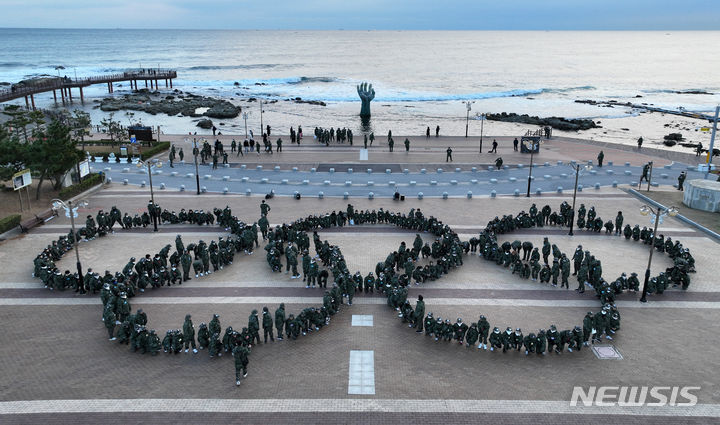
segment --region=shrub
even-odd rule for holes
[[[62,189],[59,193],[59,197],[64,200],[68,199],[91,188],[92,187],[99,184],[103,182],[102,173],[94,173],[85,178],[81,183],[73,185],[67,187]]]
[[[170,142],[161,142],[154,145],[154,146],[148,149],[143,149],[141,156],[142,160],[148,159],[170,148]]]
[[[14,214],[0,219],[0,233],[3,233],[16,227],[20,224],[21,220],[21,214]]]

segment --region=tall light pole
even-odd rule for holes
[[[151,204],[155,205],[154,199],[154,195],[152,179],[152,168],[162,168],[162,162],[156,159],[152,159],[144,161],[140,160],[136,163],[138,168],[146,167],[148,172],[149,181],[151,196]],[[154,231],[157,232],[158,230],[157,224],[158,220],[157,214],[153,214],[153,223]]]
[[[197,195],[201,194],[200,193],[199,180],[199,175],[198,160],[197,158],[199,153],[198,142],[196,138],[194,138],[193,141],[193,152],[195,168]]]
[[[472,104],[476,102],[474,101],[468,101],[470,100],[462,102],[466,105],[467,112],[466,117],[466,131],[465,135],[466,139],[468,137],[469,119],[469,114],[472,108]]]
[[[714,150],[714,145],[716,133],[717,128],[718,118],[720,114],[720,104],[716,108],[713,122],[713,126],[711,135],[711,139],[708,154],[708,160],[707,158],[708,166],[704,178],[707,179],[712,167],[712,163]]]
[[[247,120],[249,116],[249,113],[247,112],[243,112],[242,115],[243,120],[244,118],[245,128],[245,137],[246,141],[248,139]]]
[[[479,153],[482,153],[483,133],[484,127],[484,122],[486,119],[486,114],[484,113],[480,115],[481,121],[481,132],[479,146]]]
[[[531,187],[532,175],[533,161],[534,151],[539,148],[539,140],[537,143],[535,140],[531,140],[531,145],[530,154],[531,152],[529,170],[527,189],[526,197],[530,197],[530,191]]]
[[[573,237],[574,215],[575,213],[576,197],[578,185],[578,179],[580,174],[584,171],[590,170],[593,166],[586,165],[582,166],[577,163],[571,163],[570,166],[575,172],[575,180],[573,197],[572,208],[572,214],[570,222],[570,226],[569,235]]]
[[[75,229],[74,217],[77,217],[77,210],[82,207],[86,207],[89,203],[85,200],[78,201],[74,204],[70,199],[67,203],[59,199],[52,199],[52,209],[56,211],[61,209],[65,209],[65,215],[70,218],[73,237],[73,244],[76,257],[76,264],[78,272],[78,287],[83,289],[83,272],[80,260],[78,248],[79,241]]]
[[[647,288],[650,274],[650,270],[654,249],[658,225],[662,220],[664,216],[668,215],[673,217],[677,215],[679,211],[677,207],[673,206],[668,208],[658,207],[656,210],[647,205],[643,205],[640,209],[640,213],[644,216],[651,215],[651,223],[654,223],[654,228],[652,236],[652,241],[650,245],[650,251],[648,263],[645,275],[644,283],[640,302],[647,303]]]
[[[262,107],[263,105],[263,101],[264,100],[260,99],[260,116],[261,126],[260,130],[262,131],[260,133],[261,137],[264,133],[263,120],[263,111]]]

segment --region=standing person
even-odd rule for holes
[[[213,164],[212,165],[212,169],[214,170],[218,168],[218,156],[216,152],[212,157]]]
[[[260,207],[261,211],[261,216],[263,216],[267,217],[267,215],[271,209],[271,208],[267,203],[266,205],[265,200],[262,200],[261,203]]]
[[[297,139],[297,143],[300,144],[300,141],[303,137],[303,132],[301,126],[298,126]]]
[[[416,333],[423,333],[423,326],[425,306],[422,295],[418,295],[416,306],[414,312],[414,322],[416,329]]]
[[[213,124],[212,128],[213,136],[216,136],[217,129]]]
[[[273,319],[270,314],[267,305],[263,309],[262,323],[264,334],[264,343],[267,343],[268,335],[269,335],[271,341],[274,342],[273,329]]]
[[[437,137],[439,137],[440,126],[438,124],[436,127],[436,132],[435,130],[436,136]]]
[[[430,136],[430,128],[431,127],[427,126],[426,133],[426,138],[429,138]]]
[[[405,148],[407,153],[408,151],[409,153],[410,146],[410,142],[408,138],[406,138],[404,142]]]
[[[487,153],[497,153],[497,148],[498,144],[496,140],[494,139],[493,138],[492,149]]]
[[[367,149],[368,145],[368,137],[366,133],[364,136],[364,149]]]
[[[503,159],[500,157],[498,157],[495,162],[496,169],[499,170],[502,168],[503,164]]]
[[[178,155],[179,158],[182,163],[184,160],[184,154],[182,146],[179,150]]]
[[[603,163],[604,157],[604,152],[601,150],[598,155],[597,157],[598,163],[598,167],[600,167],[601,168]]]
[[[684,191],[683,185],[687,175],[685,171],[682,171],[678,177],[678,187],[677,189],[681,191]]]
[[[446,162],[451,162],[453,161],[452,156],[452,151],[451,147],[448,147],[446,151]]]
[[[374,133],[375,132],[371,132],[369,138],[370,142],[370,146],[372,146],[373,143],[375,138]]]
[[[276,151],[278,152],[282,152],[282,139],[280,138],[278,138],[276,142],[277,147]]]
[[[192,345],[193,353],[197,354],[198,351],[196,347],[195,338],[195,333],[194,326],[191,319],[191,315],[189,314],[185,316],[185,321],[183,325],[183,338],[185,350],[185,353],[187,353],[190,346]]]
[[[174,146],[173,144],[169,153],[169,159],[170,167],[173,168],[174,168],[173,164],[174,158],[175,160],[176,151]]]
[[[237,145],[237,143],[235,139],[233,138],[231,142],[231,153],[236,151]]]
[[[644,180],[649,183],[649,175],[650,165],[651,164],[647,163],[643,166],[642,174],[640,179],[639,184]]]
[[[643,142],[643,137],[639,137],[637,141],[638,150],[639,149],[641,149]]]
[[[233,348],[232,353],[235,363],[235,367],[236,385],[239,386],[241,382],[240,377],[241,371],[243,378],[247,377],[248,372],[247,370],[249,349],[244,345],[240,344]]]
[[[275,312],[275,324],[277,332],[277,336],[278,340],[283,340],[283,328],[286,319],[285,314],[285,306],[282,302]]]
[[[389,148],[389,152],[393,152],[394,144],[394,140],[390,137],[388,141]]]
[[[513,147],[514,151],[518,151],[518,146],[519,142],[517,138],[516,137],[513,141]]]
[[[268,138],[271,134],[271,127],[270,125],[266,125],[266,130]]]

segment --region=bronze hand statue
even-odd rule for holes
[[[358,94],[361,99],[362,103],[361,109],[360,116],[368,117],[371,115],[370,110],[370,102],[375,98],[375,92],[371,85],[365,82],[357,85],[357,90]]]

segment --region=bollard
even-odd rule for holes
[[[179,173],[174,171],[170,173],[171,178],[172,177],[176,177],[178,174]]]
[[[325,180],[324,183],[325,186],[329,186],[331,183],[331,181],[327,180]]]
[[[142,180],[140,186],[144,188],[145,186],[146,188],[146,183],[143,179],[143,182]]]
[[[433,180],[431,180],[430,183],[430,185],[434,185],[433,186],[437,185],[437,181]]]
[[[514,191],[514,195],[515,197],[519,197],[520,193],[519,189],[515,189]]]
[[[563,161],[562,160],[558,160],[557,163],[558,167],[559,166],[563,165]]]
[[[128,179],[124,179],[123,181],[123,185],[128,185]]]
[[[280,171],[281,169],[281,167],[279,166],[275,166],[274,169],[276,171]]]
[[[161,183],[160,185],[160,189],[163,190],[166,188],[165,183]]]
[[[613,181],[612,183],[612,187],[615,188],[617,188],[618,184],[618,182],[617,181]]]
[[[563,192],[563,188],[562,186],[558,186],[557,188],[557,192],[558,194],[562,194]]]
[[[568,177],[569,176],[565,173],[561,173],[560,177],[563,178],[563,179]]]
[[[294,172],[298,172],[298,167],[292,167],[292,171]]]
[[[550,165],[550,163],[548,162],[544,162],[544,164],[542,164],[546,167],[549,167]]]
[[[407,174],[405,175],[409,174],[409,169],[403,169],[403,174]]]
[[[385,172],[387,174],[391,174],[391,169],[386,169]]]
[[[229,191],[228,187],[224,187],[223,190],[223,194],[227,194]]]
[[[632,166],[631,165],[631,163],[629,162],[625,162],[625,166],[628,167]]]
[[[444,199],[448,199],[448,192],[443,192],[442,197]]]
[[[614,165],[613,161],[607,161],[607,165],[609,166],[613,166]]]
[[[543,178],[547,180],[551,179],[551,175],[547,175],[547,174],[542,177],[545,177]]]
[[[420,171],[421,174],[426,174],[427,170],[424,168],[423,167]]]
[[[230,166],[230,164],[223,164],[224,169],[225,168],[229,168]]]
[[[614,170],[608,169],[607,171],[606,169],[606,174],[611,175],[615,174],[614,173]]]
[[[626,170],[625,169],[624,174],[629,176],[632,175],[632,171],[628,170]]]
[[[492,190],[490,194],[491,198],[495,198],[496,196],[496,191],[494,190]]]
[[[348,192],[344,192],[343,197],[343,199],[347,200],[349,198],[349,194]]]
[[[186,178],[193,178],[195,176],[194,173],[187,173],[186,176]]]
[[[315,173],[316,171],[316,167],[315,169],[314,167],[310,169],[311,174],[312,173]]]
[[[201,193],[205,193],[207,192],[207,188],[206,186],[202,186],[201,189]]]
[[[594,186],[596,190],[597,189],[600,189],[600,183],[598,183],[596,182]]]
[[[324,197],[324,194],[321,190],[318,194],[318,198],[321,199],[325,198]]]
[[[368,195],[368,199],[372,200],[374,198],[374,194],[373,192],[369,192]]]
[[[423,196],[423,192],[418,192],[418,196],[417,194],[418,199],[422,200],[424,195]]]
[[[499,183],[498,182],[498,180],[494,178],[491,178],[490,181],[490,183],[495,184]]]
[[[367,174],[371,174],[372,173],[372,169],[371,168],[367,168],[369,169],[366,169]]]
[[[374,182],[372,181],[368,181],[367,184],[367,186],[374,186]]]
[[[334,173],[335,171],[335,169],[334,168],[330,168],[329,171],[329,173]]]
[[[542,190],[541,188],[537,188],[535,192],[536,194],[536,195],[540,196],[542,194]]]
[[[468,191],[466,197],[467,195],[467,199],[472,199],[472,191]]]
[[[249,177],[245,176],[246,177],[242,177],[241,180],[242,182],[247,183],[249,181]]]
[[[111,177],[107,177],[106,183],[110,184],[111,182],[112,184],[112,179]]]
[[[249,189],[246,189],[246,196],[250,196],[252,192],[251,193],[251,189],[247,188]]]
[[[503,165],[503,169],[506,170],[507,170],[511,167],[508,165]]]
[[[455,171],[456,173],[460,173],[462,171],[461,168],[457,167],[456,166]]]
[[[439,168],[435,171],[438,173],[443,173],[443,169],[441,168]]]
[[[583,185],[579,184],[577,187],[577,191],[580,192],[582,192],[583,188]]]
[[[353,172],[353,168],[348,168],[347,171],[348,174],[352,174]]]
[[[302,183],[304,185],[309,185],[309,180],[305,179],[307,180],[303,180]]]
[[[396,182],[394,181],[389,181],[388,184],[389,187],[394,187],[396,184]]]
[[[524,164],[517,164],[517,168],[519,169],[524,168]]]
[[[128,168],[123,168],[123,171],[121,172],[125,173],[129,173],[130,171],[130,169]],[[177,175],[177,173],[175,172],[171,173]]]
[[[661,176],[661,178],[666,179],[668,178],[668,174],[662,173]]]

